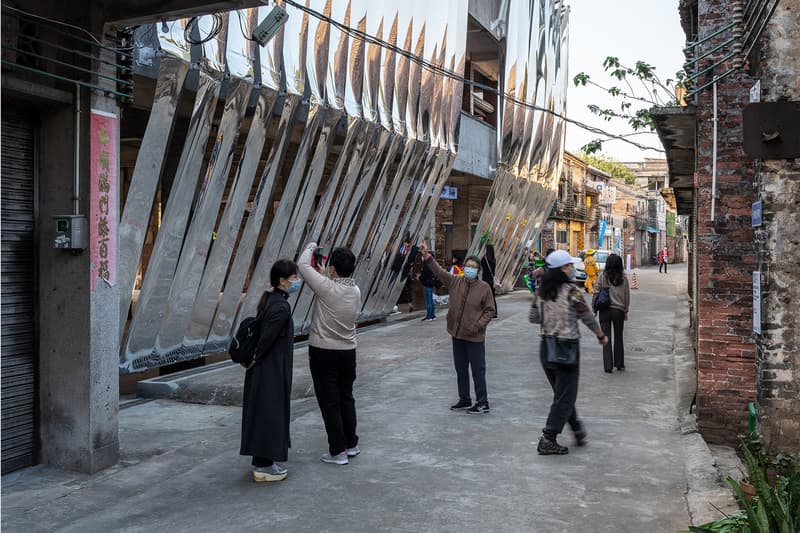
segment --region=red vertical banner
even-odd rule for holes
[[[116,280],[117,223],[118,215],[118,187],[117,118],[115,114],[93,109],[91,113],[90,126],[90,200],[91,204],[89,213],[91,270],[90,289],[93,293],[98,280],[113,286]]]

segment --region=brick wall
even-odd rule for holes
[[[752,272],[756,266],[750,218],[750,205],[756,199],[753,184],[752,162],[744,155],[742,147],[742,109],[748,102],[749,90],[754,80],[739,70],[718,83],[718,114],[716,208],[712,221],[711,207],[712,189],[712,89],[706,89],[699,94],[697,113],[697,237],[697,315],[698,394],[697,401],[698,425],[706,440],[713,442],[735,443],[737,435],[747,430],[747,404],[756,398],[755,347],[752,334]],[[730,2],[720,0],[702,1],[698,3],[701,38],[731,22]],[[701,55],[730,37],[724,32],[700,46],[697,53]],[[700,71],[725,56],[728,49],[724,47],[699,63]],[[714,71],[720,75],[734,64],[723,64]],[[705,84],[709,79],[701,76],[700,83]]]

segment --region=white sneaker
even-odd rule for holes
[[[256,467],[253,471],[253,480],[256,482],[267,482],[280,481],[286,478],[288,474],[287,470],[275,464],[268,467]]]
[[[322,455],[321,460],[326,463],[341,465],[346,465],[349,463],[347,450],[334,456],[332,456],[327,452]]]
[[[348,457],[354,457],[360,454],[361,452],[360,448],[356,445],[355,447],[346,449],[346,453]]]

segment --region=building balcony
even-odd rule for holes
[[[453,169],[458,172],[488,179],[493,179],[498,161],[497,150],[496,129],[466,113],[462,112],[459,133],[458,149]]]
[[[648,226],[649,221],[648,217],[637,215],[634,218],[634,226],[636,230],[642,231],[646,231]]]
[[[563,201],[557,200],[554,204],[550,216],[552,218],[570,220],[585,222],[589,222],[593,221],[592,210],[582,205],[577,205],[573,202],[569,201]]]

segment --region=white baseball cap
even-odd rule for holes
[[[546,258],[546,264],[548,268],[559,268],[565,265],[578,263],[582,260],[579,258],[573,257],[567,252],[563,250],[557,250],[550,253]]]

